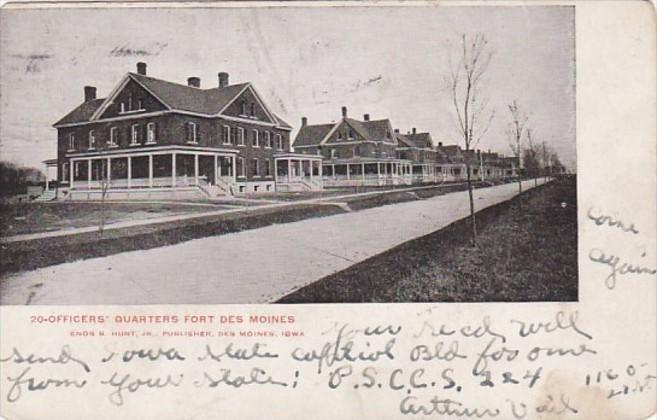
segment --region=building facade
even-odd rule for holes
[[[287,166],[294,158],[318,167],[321,158],[311,156],[298,157],[290,152],[290,126],[268,108],[251,83],[230,84],[228,73],[218,73],[217,85],[203,90],[199,77],[190,77],[185,85],[154,78],[147,75],[145,63],[138,63],[136,73],[127,73],[106,98],[97,98],[95,87],[84,87],[84,102],[53,125],[58,131],[57,167],[60,189],[71,198],[97,198],[101,193],[111,198],[172,196],[188,194],[212,196],[253,192],[275,191],[278,166]],[[292,181],[290,176],[280,182]]]

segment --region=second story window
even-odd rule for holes
[[[156,124],[153,122],[149,122],[147,125],[147,136],[146,143],[155,143],[156,141]]]
[[[109,138],[108,145],[114,147],[118,146],[118,128],[116,127],[111,127],[110,130],[110,134]]]
[[[252,130],[252,146],[254,147],[258,147],[259,145],[259,134],[257,130]]]
[[[230,127],[228,126],[223,126],[222,129],[222,133],[223,143],[226,144],[230,144]]]
[[[198,143],[197,130],[197,124],[192,122],[188,122],[186,126],[187,130],[186,135],[186,139],[187,143],[197,144]]]
[[[234,128],[230,130],[230,143],[233,144],[237,144],[237,134],[238,130]]]
[[[94,130],[90,130],[89,133],[89,140],[88,138],[89,147],[88,147],[90,150],[95,149],[95,144],[96,146],[95,139],[95,135]]]
[[[68,143],[68,149],[71,150],[75,150],[75,135],[72,133],[69,134]]]
[[[139,125],[135,124],[131,126],[131,145],[138,145],[140,142],[140,129]]]
[[[271,148],[272,146],[271,138],[271,134],[269,131],[265,131],[264,135],[265,139],[265,147],[267,148]]]
[[[279,134],[277,134],[276,137],[276,146],[277,150],[283,150],[283,143],[282,136]]]
[[[244,146],[245,142],[244,135],[244,129],[240,127],[237,130],[237,144],[241,146]]]

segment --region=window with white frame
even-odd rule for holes
[[[131,145],[138,145],[140,142],[139,130],[140,128],[138,124],[133,124],[131,127]]]
[[[237,136],[238,130],[234,128],[233,127],[230,131],[230,143],[233,144],[237,144]]]
[[[155,143],[156,141],[156,124],[153,122],[149,122],[147,125],[147,137],[146,142],[149,143]]]
[[[255,103],[251,103],[250,106],[250,115],[253,117],[255,117],[256,113],[256,105]]]
[[[259,133],[256,129],[252,130],[252,146],[257,147],[259,147]]]
[[[230,127],[225,125],[222,127],[222,131],[223,143],[226,144],[230,144]]]
[[[197,144],[198,142],[198,129],[197,124],[192,122],[188,122],[187,125],[187,131],[186,133],[187,143]]]
[[[265,137],[265,147],[267,148],[271,148],[272,146],[271,138],[271,134],[269,131],[265,131],[264,135]]]
[[[331,159],[335,159],[337,157],[337,153],[336,149],[330,149],[330,157]]]
[[[271,160],[267,159],[264,163],[264,174],[266,177],[270,177],[271,175]]]
[[[69,140],[68,138],[69,143],[68,146],[69,150],[74,150],[75,148],[75,135],[72,133],[69,134]]]
[[[238,157],[237,160],[237,169],[236,173],[238,174],[238,177],[245,177],[245,159],[242,157]]]
[[[349,129],[348,134],[348,139],[350,140],[354,139],[354,133],[352,129]]]
[[[68,181],[69,173],[69,163],[64,163],[61,165],[62,175],[62,181]]]
[[[244,129],[240,127],[238,127],[237,132],[237,144],[241,146],[242,146],[245,144],[244,133]]]
[[[117,137],[118,133],[118,128],[116,127],[111,127],[110,130],[110,134],[108,142],[109,147],[110,146],[118,146],[117,140],[118,141]]]
[[[133,98],[131,93],[128,97],[128,111],[132,111],[133,109]]]
[[[252,174],[254,177],[258,177],[260,176],[259,165],[259,161],[257,158],[253,158],[252,161]]]
[[[120,105],[120,113],[125,113],[126,111],[125,107],[125,103],[123,102],[121,102]]]
[[[276,146],[278,150],[283,150],[283,145],[282,136],[279,134],[277,134],[275,138],[276,140]]]
[[[89,145],[88,149],[95,149],[95,135],[94,130],[90,130],[89,133],[89,137],[88,141]]]

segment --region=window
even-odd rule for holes
[[[335,159],[337,157],[336,150],[337,149],[330,149],[330,157],[331,159]]]
[[[70,133],[69,136],[69,144],[68,146],[69,150],[74,150],[75,148],[75,135],[72,133]]]
[[[241,104],[241,111],[240,115],[246,115],[247,113],[247,103],[244,101],[242,101]]]
[[[151,122],[147,124],[147,136],[146,143],[155,143],[156,141],[156,126],[154,122]]]
[[[95,135],[94,130],[90,130],[89,133],[89,141],[88,139],[89,145],[89,149],[95,149]]]
[[[259,169],[259,161],[257,158],[253,158],[255,159],[252,159],[252,174],[254,177],[258,177],[260,176]]]
[[[68,163],[63,163],[61,167],[62,173],[62,181],[68,181],[69,173],[68,167],[69,168]]]
[[[238,177],[245,177],[245,159],[242,157],[238,157],[237,160],[236,165],[237,163],[237,169],[236,173],[238,174]]]
[[[230,144],[230,127],[228,126],[224,126],[222,127],[222,131],[223,143],[226,144]]]
[[[230,143],[233,144],[237,144],[237,129],[234,129],[230,130]]]
[[[272,147],[271,138],[271,134],[269,131],[265,131],[264,135],[265,137],[265,146],[266,148],[270,148]]]
[[[80,173],[80,163],[82,162],[74,161],[74,177],[77,178],[79,177]]]
[[[355,146],[353,149],[353,156],[358,157],[356,156],[360,156],[361,152],[360,150],[360,146]]]
[[[128,97],[128,111],[132,111],[133,109],[133,99],[131,93]]]
[[[347,138],[352,139],[354,138],[354,134],[353,130],[349,129],[348,133],[349,137]]]
[[[244,135],[244,129],[240,127],[237,130],[237,144],[241,146],[244,146],[245,142]]]
[[[266,177],[270,177],[271,175],[271,161],[269,160],[265,160],[264,170],[264,174]]]
[[[257,147],[259,146],[259,134],[257,130],[252,130],[252,146]]]
[[[109,146],[114,146],[114,147],[118,146],[118,131],[117,127],[111,127],[110,130],[110,137],[108,143]]]
[[[337,138],[338,140],[342,140],[342,132],[340,131],[338,131]]]
[[[121,102],[120,105],[120,113],[124,113],[126,111],[125,107],[125,103],[123,102]]]
[[[250,106],[250,115],[254,117],[255,117],[256,113],[256,108],[255,103],[251,103]]]
[[[276,137],[276,146],[278,150],[283,150],[283,145],[282,136],[279,134],[277,134]]]
[[[198,143],[197,130],[197,124],[192,122],[188,122],[190,123],[187,123],[187,143],[197,144]]]
[[[138,145],[140,142],[139,129],[139,125],[135,124],[131,126],[131,145]]]
[[[138,110],[144,110],[143,101],[143,99],[139,99],[138,102]]]

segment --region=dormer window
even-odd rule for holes
[[[187,143],[196,144],[198,143],[197,130],[197,124],[192,122],[188,122],[187,125]]]
[[[71,134],[70,132],[68,140],[69,141],[68,148],[70,150],[75,150],[75,136],[72,132]]]
[[[94,130],[90,130],[89,133],[89,137],[88,141],[89,145],[89,150],[91,150],[95,149],[95,135]]]
[[[250,115],[253,117],[255,117],[256,113],[256,107],[255,103],[251,103],[250,106]]]
[[[247,115],[247,105],[246,101],[242,101],[241,104],[241,111],[240,115]]]

